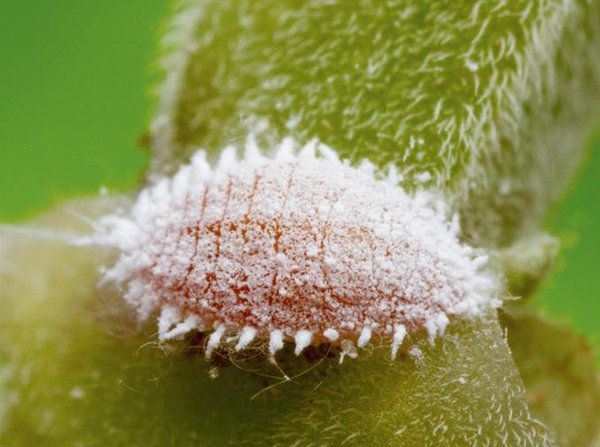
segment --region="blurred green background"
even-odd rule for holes
[[[112,190],[121,190],[133,186],[143,171],[148,155],[136,144],[146,127],[152,108],[151,86],[158,77],[153,66],[161,21],[168,12],[168,0],[54,0],[25,0],[4,3],[0,17],[0,164],[0,221],[17,221],[34,215],[68,197],[83,193],[94,193],[103,185]],[[565,242],[556,273],[544,286],[538,299],[539,305],[593,339],[596,349],[600,349],[600,135],[597,133],[586,165],[579,180],[549,224],[551,231]]]

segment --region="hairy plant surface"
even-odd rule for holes
[[[200,147],[215,151],[266,121],[268,133],[295,136],[301,143],[315,137],[339,151],[341,156],[356,161],[366,157],[381,167],[394,162],[412,185],[441,187],[453,200],[461,215],[466,236],[487,244],[508,244],[525,230],[537,227],[580,163],[590,119],[594,119],[600,100],[600,69],[596,61],[600,52],[600,6],[597,1],[521,0],[508,2],[402,1],[268,1],[227,0],[223,1],[183,1],[163,42],[166,77],[159,89],[160,103],[152,126],[153,170],[166,171]]]
[[[340,157],[354,163],[366,158],[382,171],[394,166],[407,194],[434,190],[459,217],[461,242],[490,252],[494,268],[514,295],[530,296],[553,265],[557,241],[542,232],[542,221],[570,181],[583,156],[586,136],[600,106],[600,4],[594,0],[438,1],[180,0],[162,40],[164,78],[158,89],[158,104],[150,130],[153,161],[146,181],[155,186],[163,176],[175,173],[201,146],[215,162],[222,147],[256,134],[261,147],[272,148],[288,135],[302,144],[315,139],[336,149]],[[494,311],[471,319],[450,321],[445,335],[431,344],[424,329],[409,334],[394,362],[389,359],[389,337],[360,351],[360,357],[339,363],[339,347],[325,343],[307,348],[298,358],[289,344],[278,354],[278,364],[270,363],[259,345],[238,354],[219,348],[209,363],[204,358],[208,335],[193,331],[176,343],[159,344],[154,324],[139,323],[118,289],[98,288],[99,268],[113,263],[115,254],[106,248],[73,246],[68,243],[94,231],[81,222],[130,207],[130,199],[107,197],[72,202],[23,228],[1,228],[0,441],[7,446],[53,445],[350,446],[551,446],[590,447],[598,434],[599,385],[591,357],[580,338],[520,309],[502,316],[503,329]]]
[[[591,446],[597,437],[600,420],[600,388],[592,348],[584,338],[574,333],[568,328],[552,322],[533,311],[520,306],[509,308],[501,314],[501,323],[507,329],[509,345],[527,389],[527,399],[533,412],[555,429],[558,444],[564,446]]]
[[[220,368],[218,378],[211,378],[198,340],[188,342],[198,348],[180,347],[178,354],[159,348],[152,327],[137,332],[118,296],[99,295],[97,287],[98,250],[66,247],[54,241],[28,240],[18,235],[6,247],[8,275],[3,278],[2,333],[3,380],[8,393],[4,400],[4,445],[156,445],[249,446],[330,445],[424,445],[457,446],[496,445],[553,446],[545,427],[529,413],[520,379],[495,316],[451,326],[447,335],[431,347],[425,334],[416,334],[402,349],[395,362],[390,361],[388,350],[378,346],[342,364],[324,348],[296,361],[291,352],[282,352],[279,367],[269,366],[259,351]],[[103,205],[88,201],[53,213],[40,223],[45,228],[75,229],[82,224],[74,220],[72,212],[92,210]],[[27,270],[27,282],[11,272]],[[216,357],[214,366],[228,363],[226,358]]]

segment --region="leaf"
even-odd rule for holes
[[[546,233],[540,232],[535,232],[522,237],[509,246],[496,251],[493,260],[496,265],[506,276],[508,290],[514,297],[525,298],[532,297],[542,282],[553,270],[560,246],[560,242],[554,237]],[[524,299],[518,303],[525,303]]]
[[[0,403],[4,413],[0,442],[5,446],[123,445],[282,446],[296,445],[395,446],[553,446],[546,429],[528,412],[523,388],[496,317],[451,324],[447,335],[432,348],[422,334],[414,337],[405,344],[397,362],[391,362],[387,345],[362,352],[357,360],[348,359],[341,365],[324,351],[313,353],[313,358],[297,358],[290,352],[281,354],[280,370],[270,365],[263,355],[219,363],[218,377],[212,380],[208,372],[215,372],[198,353],[194,343],[170,353],[168,348],[156,346],[154,328],[138,328],[119,297],[97,291],[97,265],[106,256],[100,250],[70,246],[50,240],[54,230],[77,232],[72,215],[91,214],[98,204],[85,201],[79,209],[74,203],[42,220],[43,231],[28,229],[30,237],[2,234],[2,258],[9,261],[3,264],[0,339],[0,368],[2,381]],[[282,370],[293,380],[283,380]]]
[[[507,329],[509,345],[526,386],[529,404],[534,414],[547,424],[555,435],[559,445],[566,447],[588,447],[598,440],[600,429],[600,383],[595,366],[593,351],[590,345],[583,337],[576,334],[569,328],[549,321],[538,313],[523,307],[512,307],[502,314],[501,323]]]
[[[158,87],[159,102],[151,130],[154,157],[153,173],[170,172],[200,146],[213,151],[267,126],[262,138],[267,143],[289,134],[301,142],[316,137],[356,163],[365,156],[381,167],[392,162],[404,173],[408,187],[438,187],[445,192],[461,215],[465,236],[479,244],[505,246],[544,219],[549,206],[560,196],[582,158],[588,127],[598,116],[600,96],[600,34],[600,3],[583,0],[518,0],[507,2],[405,1],[331,0],[182,0],[163,40],[164,82]]]

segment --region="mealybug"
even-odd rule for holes
[[[128,214],[108,216],[101,220],[107,231],[97,238],[121,251],[117,263],[104,272],[104,280],[123,287],[125,300],[136,308],[142,320],[160,310],[158,323],[160,340],[175,339],[192,330],[210,331],[205,350],[207,357],[226,340],[238,351],[247,347],[257,338],[266,341],[272,359],[288,340],[294,342],[296,355],[310,344],[331,343],[340,347],[344,355],[353,356],[374,337],[390,337],[394,358],[406,334],[425,328],[431,340],[443,332],[451,317],[474,317],[497,305],[495,280],[481,269],[487,260],[458,240],[458,225],[447,218],[440,201],[425,193],[408,194],[400,187],[394,174],[380,179],[369,162],[355,168],[338,158],[332,150],[314,141],[298,149],[292,140],[285,138],[272,156],[263,156],[251,136],[246,143],[244,157],[238,158],[234,147],[225,148],[216,168],[209,166],[204,152],[200,152],[172,178],[162,180],[142,191]]]

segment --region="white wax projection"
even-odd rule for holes
[[[125,214],[108,216],[101,220],[106,232],[96,236],[106,244],[114,246],[121,252],[117,262],[103,273],[103,280],[122,287],[125,300],[136,308],[142,320],[159,310],[159,339],[175,339],[193,330],[210,331],[205,353],[208,357],[228,338],[236,350],[246,349],[257,338],[267,340],[271,357],[289,341],[294,342],[296,355],[311,344],[328,343],[338,344],[346,355],[356,356],[355,342],[361,349],[374,337],[390,337],[394,358],[406,335],[425,328],[431,340],[443,333],[451,317],[474,318],[499,305],[497,280],[483,268],[487,259],[459,241],[457,220],[448,219],[442,200],[426,192],[407,194],[401,187],[393,170],[383,179],[368,161],[356,168],[339,159],[333,150],[314,141],[300,148],[290,139],[284,139],[272,156],[264,156],[250,136],[239,159],[233,146],[224,149],[217,167],[211,168],[202,150],[172,178],[164,179],[142,191],[132,209]]]

